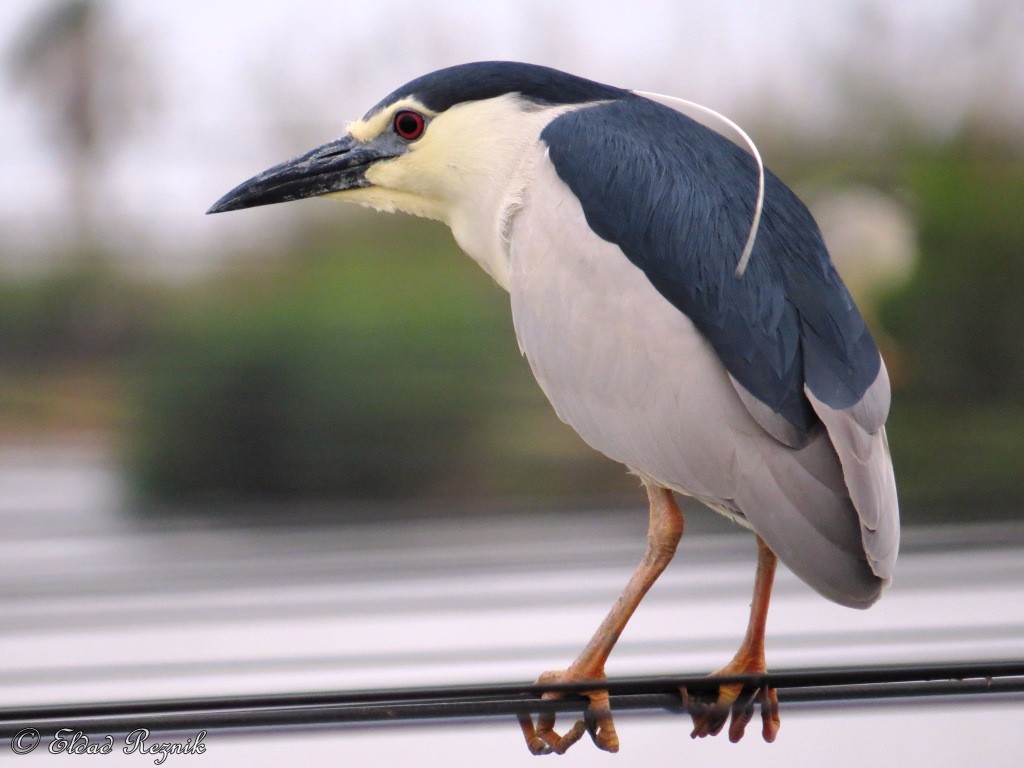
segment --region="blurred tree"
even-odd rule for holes
[[[95,244],[95,220],[92,202],[101,178],[100,169],[104,151],[131,131],[136,118],[150,101],[148,83],[138,50],[94,0],[56,0],[27,27],[12,51],[10,72],[15,83],[29,90],[37,102],[53,146],[63,151],[68,172],[68,191],[79,254],[93,251]]]

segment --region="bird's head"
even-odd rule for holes
[[[480,62],[451,67],[418,77],[387,96],[351,125],[344,136],[261,173],[238,186],[210,207],[209,214],[317,196],[333,197],[386,211],[398,210],[448,223],[458,243],[500,284],[508,288],[507,222],[526,180],[519,171],[545,126],[558,115],[579,106],[626,97],[629,92],[540,66],[509,62]]]
[[[501,61],[465,64],[439,70],[413,80],[385,97],[354,123],[342,137],[256,175],[218,200],[207,213],[216,213],[311,197],[333,197],[387,211],[398,210],[448,223],[459,245],[502,285],[508,288],[508,226],[530,178],[528,162],[546,126],[567,111],[621,99],[645,97],[679,111],[709,118],[736,133],[758,161],[759,179],[757,203],[747,243],[739,259],[737,274],[741,274],[750,255],[759,220],[764,188],[764,173],[759,154],[747,135],[724,116],[692,102],[612,87],[546,67]]]
[[[317,196],[329,196],[385,210],[399,210],[452,223],[464,209],[478,205],[509,181],[527,148],[534,145],[541,130],[556,114],[581,104],[623,97],[628,92],[544,67],[510,62],[482,62],[446,68],[417,78],[388,95],[348,128],[346,135],[269,169],[236,187],[213,205],[208,214]]]

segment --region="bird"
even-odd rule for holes
[[[532,754],[563,753],[588,733],[599,749],[618,751],[619,741],[604,684],[606,661],[629,619],[676,552],[685,524],[676,494],[695,499],[754,533],[758,555],[747,631],[733,659],[713,675],[763,675],[768,607],[778,560],[828,600],[861,610],[873,604],[892,580],[900,534],[897,492],[885,425],[890,405],[889,375],[871,334],[833,264],[815,220],[794,193],[766,167],[745,132],[739,142],[692,116],[694,102],[608,85],[548,67],[517,62],[484,61],[451,66],[415,78],[380,100],[338,138],[246,180],[213,204],[209,214],[313,197],[325,197],[442,221],[449,226],[458,245],[508,293],[517,344],[556,414],[595,449],[628,468],[646,488],[649,511],[648,548],[623,592],[586,646],[566,669],[542,673],[537,684],[589,683],[585,717],[560,734],[552,714],[518,716],[527,745]],[[693,719],[692,737],[716,735],[729,723],[729,739],[738,741],[759,706],[764,740],[773,742],[780,726],[776,690],[720,683],[712,694],[682,695]]]

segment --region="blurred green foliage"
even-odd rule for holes
[[[93,252],[79,255],[54,270],[0,280],[0,354],[5,372],[50,370],[84,366],[109,365],[133,355],[147,345],[162,301],[162,292],[143,281],[133,280],[101,253]]]
[[[906,507],[926,518],[951,514],[1018,515],[1024,496],[1024,150],[1019,144],[974,128],[941,145],[913,144],[892,167],[899,170],[898,183],[916,209],[922,255],[912,282],[882,303],[882,319],[899,344],[906,374],[895,397],[889,429],[896,470]]]
[[[979,131],[968,131],[942,146],[919,145],[907,152],[903,180],[917,210],[922,255],[914,281],[884,304],[884,318],[892,333],[902,340],[912,362],[910,389],[915,396],[967,405],[990,400],[1024,403],[1024,154],[1019,147]]]
[[[980,401],[958,406],[940,401],[922,401],[902,392],[895,400],[887,426],[905,522],[968,522],[986,519],[1019,519],[1024,498],[1024,404]]]
[[[169,315],[144,370],[132,456],[136,484],[146,497],[165,501],[437,497],[476,496],[506,492],[558,492],[532,472],[545,464],[535,448],[519,441],[540,408],[549,427],[554,422],[516,347],[505,294],[460,253],[440,226],[399,217],[363,219],[340,230],[309,235],[293,255],[256,270],[249,262],[220,277]],[[566,433],[564,456],[573,457],[575,437]],[[599,464],[597,457],[583,461],[584,467]]]

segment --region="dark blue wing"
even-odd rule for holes
[[[579,199],[588,222],[599,236],[618,245],[667,300],[687,315],[715,349],[729,372],[746,390],[805,436],[819,421],[804,392],[805,382],[817,398],[836,410],[858,403],[878,375],[881,360],[873,339],[830,259],[819,231],[805,205],[773,174],[766,171],[763,213],[753,252],[744,276],[736,277],[735,269],[749,233],[757,192],[757,165],[751,156],[726,138],[678,112],[636,95],[571,112],[554,119],[541,133],[557,173]]]

